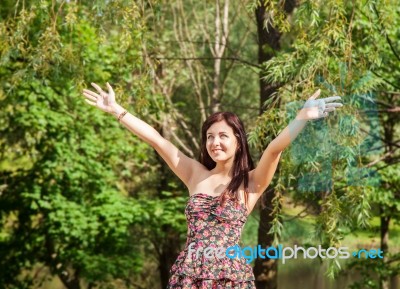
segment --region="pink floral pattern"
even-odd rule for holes
[[[205,258],[202,250],[196,253],[199,247],[205,248],[210,247],[216,248],[219,247],[227,248],[232,246],[239,245],[240,238],[243,227],[247,219],[247,209],[243,204],[237,205],[231,200],[227,201],[223,208],[220,204],[219,198],[202,193],[193,195],[189,199],[185,210],[188,226],[187,242],[184,249],[179,255],[170,271],[171,275],[167,289],[220,289],[224,288],[245,289],[255,289],[254,276],[251,266],[246,263],[246,259],[242,258],[231,259],[227,257],[219,258],[214,254],[211,258]],[[191,247],[191,254],[189,254],[189,244],[194,243]]]

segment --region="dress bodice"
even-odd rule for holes
[[[219,198],[200,193],[191,196],[188,201],[185,210],[188,227],[187,240],[185,248],[179,255],[175,263],[171,269],[171,273],[193,276],[197,278],[214,279],[247,280],[254,280],[254,276],[252,272],[252,267],[248,264],[244,258],[236,258],[232,259],[225,256],[222,258],[215,255],[216,251],[207,257],[204,251],[207,247],[216,249],[218,247],[226,249],[239,244],[242,231],[247,219],[247,210],[244,204],[236,204],[231,200],[227,200],[224,206],[221,206]]]

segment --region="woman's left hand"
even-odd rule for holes
[[[319,88],[306,102],[303,107],[300,111],[298,115],[299,119],[310,120],[323,118],[328,116],[329,112],[335,111],[335,109],[344,105],[339,102],[335,102],[333,101],[341,100],[341,96],[333,96],[325,98],[320,99],[316,99],[320,94],[321,90]]]

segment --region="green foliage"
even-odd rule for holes
[[[149,147],[132,137],[110,117],[86,105],[79,91],[89,82],[112,83],[118,97],[130,111],[144,116],[159,124],[170,116],[183,128],[174,133],[195,153],[202,112],[210,113],[215,69],[211,46],[215,44],[210,24],[216,7],[200,1],[165,3],[124,0],[108,1],[65,1],[35,0],[15,1],[5,0],[0,7],[0,183],[0,253],[0,288],[30,288],[38,284],[33,271],[37,264],[45,264],[52,274],[68,280],[75,279],[99,288],[114,288],[116,278],[127,282],[151,261],[148,254],[156,254],[171,234],[177,234],[183,243],[186,231],[183,212],[185,204],[181,186],[173,176],[164,173]],[[345,235],[355,228],[368,226],[371,214],[386,216],[398,222],[400,212],[398,165],[377,163],[372,169],[364,166],[381,155],[384,147],[377,136],[396,134],[387,116],[376,116],[374,102],[396,104],[396,94],[386,93],[399,88],[399,7],[395,1],[302,1],[289,19],[283,10],[284,1],[264,1],[268,9],[265,26],[272,24],[284,34],[281,53],[263,66],[267,82],[285,84],[266,104],[268,110],[254,124],[258,69],[249,68],[248,63],[256,63],[257,46],[245,36],[253,29],[240,4],[252,11],[262,1],[230,2],[237,10],[232,18],[225,57],[248,61],[236,62],[224,59],[221,63],[221,109],[235,111],[248,125],[255,126],[249,137],[250,144],[260,153],[291,120],[304,101],[318,86],[324,88],[321,97],[339,93],[343,98],[345,108],[329,120],[311,123],[283,155],[279,175],[273,183],[277,193],[272,203],[274,218],[271,231],[277,243],[286,230],[281,205],[284,194],[292,194],[295,202],[306,203],[319,214],[315,229],[316,239],[326,246],[338,246]],[[383,279],[398,273],[397,256],[392,253],[384,263],[375,263],[376,274]],[[355,288],[376,288],[378,282],[367,277],[364,284],[354,284]],[[371,263],[354,263],[367,275]],[[328,272],[336,274],[339,264],[332,263]],[[151,69],[142,60],[153,61]],[[371,136],[365,137],[367,127]]]
[[[398,179],[393,175],[398,169],[398,165],[394,165],[389,174],[365,166],[382,153],[383,145],[379,136],[383,134],[383,117],[377,114],[378,107],[377,102],[393,103],[393,98],[384,100],[378,91],[396,89],[399,78],[397,73],[400,61],[396,55],[396,50],[399,46],[398,27],[398,5],[391,1],[369,1],[349,2],[333,1],[302,1],[295,11],[287,38],[291,48],[284,49],[275,57],[264,64],[265,80],[269,83],[283,83],[278,96],[270,99],[266,113],[260,117],[250,139],[253,145],[269,143],[276,134],[277,128],[283,129],[294,117],[304,102],[318,87],[322,88],[321,97],[341,94],[344,105],[343,109],[327,120],[311,122],[282,157],[279,192],[285,191],[291,193],[296,202],[309,204],[320,213],[316,223],[315,240],[326,246],[338,246],[349,228],[368,226],[372,204],[382,205],[387,214],[394,217],[398,216],[398,197],[394,192],[398,186]],[[332,276],[338,272],[339,264],[329,266],[328,273]],[[285,113],[275,112],[280,98],[279,106],[287,108]],[[279,232],[280,224],[275,224],[270,233]],[[279,202],[275,202],[274,211],[279,213]],[[392,131],[392,128],[387,128],[385,135]],[[397,71],[391,75],[388,71]]]
[[[399,253],[395,254],[387,255],[389,261],[372,259],[358,259],[353,261],[348,264],[348,268],[355,271],[359,272],[361,276],[360,280],[355,282],[349,286],[349,289],[376,289],[381,288],[381,280],[389,280],[393,277],[398,276],[400,269],[399,261],[400,259],[400,254]]]
[[[0,278],[1,288],[26,288],[38,282],[33,275],[21,273],[32,270],[37,263],[44,263],[50,270],[51,274],[58,275],[68,288],[70,281],[83,279],[89,284],[109,287],[116,278],[127,280],[140,271],[144,260],[138,245],[133,240],[144,221],[143,216],[144,208],[140,202],[128,199],[120,193],[121,171],[127,176],[142,174],[149,161],[149,147],[127,133],[109,116],[88,106],[81,95],[81,90],[87,81],[102,83],[109,81],[116,89],[117,95],[135,94],[135,110],[140,111],[146,104],[148,81],[141,59],[142,25],[137,4],[131,1],[112,1],[101,5],[71,2],[25,1],[23,5],[2,7],[0,59],[0,77],[4,80],[0,85],[0,131],[2,192],[0,196],[1,243]],[[132,102],[125,96],[125,102]]]

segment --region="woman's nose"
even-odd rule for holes
[[[220,139],[217,137],[215,137],[212,141],[212,145],[215,145],[213,146],[218,145],[220,144]]]

